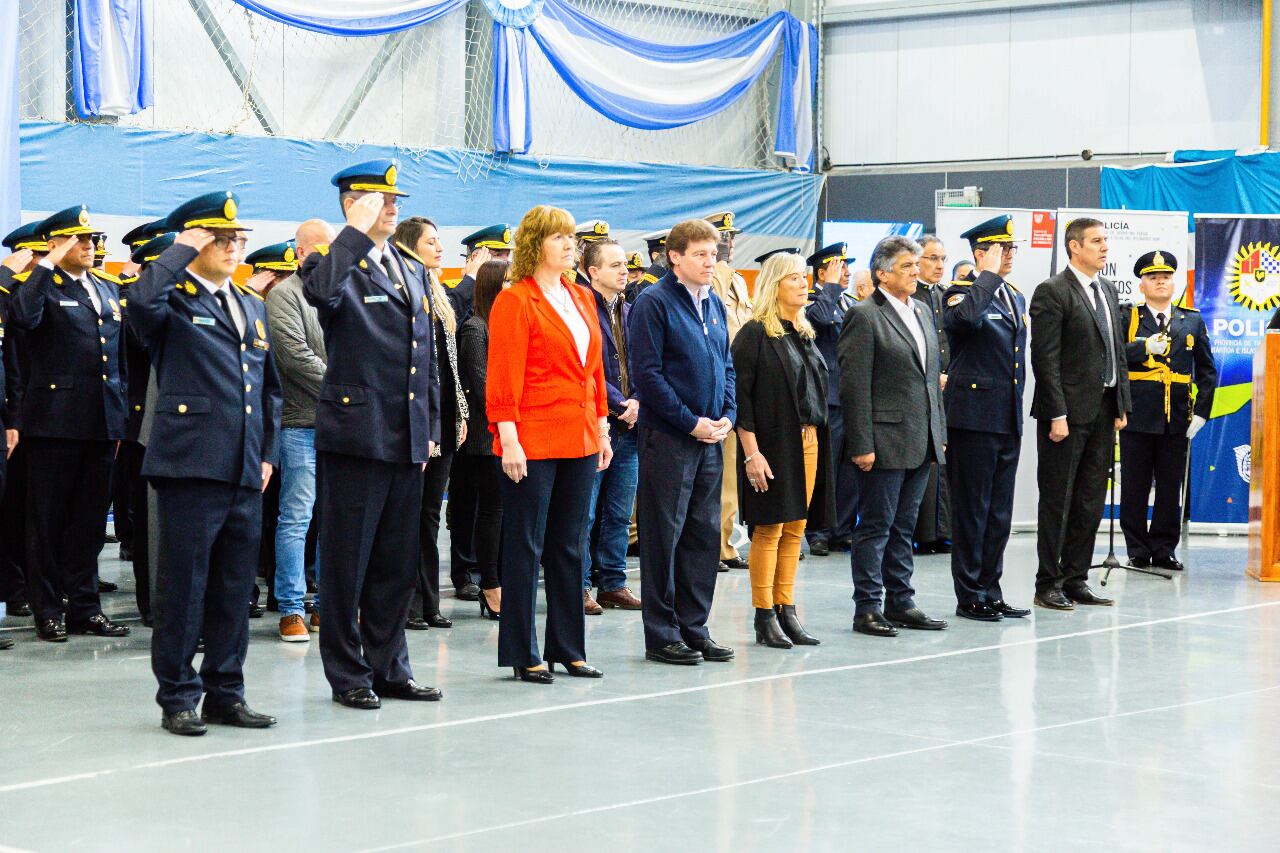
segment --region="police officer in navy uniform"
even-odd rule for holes
[[[13,252],[0,265],[0,389],[3,389],[4,399],[0,401],[0,427],[6,437],[6,450],[13,447],[17,438],[17,420],[15,407],[21,400],[17,385],[20,378],[11,345],[6,339],[5,321],[8,315],[8,301],[16,274],[25,276],[34,260],[34,247],[44,251],[48,244],[38,242],[34,227],[30,225],[21,227],[3,238],[3,246]],[[25,609],[21,564],[8,553],[8,542],[0,540],[0,603],[13,603]],[[4,493],[7,471],[7,452],[0,452],[0,493]],[[0,649],[11,648],[14,644],[11,638],[0,638]]]
[[[597,219],[578,224],[575,231],[576,247],[576,264],[574,272],[576,284],[588,289],[591,288],[590,278],[582,267],[582,261],[587,244],[610,239],[610,233],[609,224],[603,220]]]
[[[1028,325],[1025,297],[1007,281],[1016,249],[1011,216],[1000,215],[964,231],[974,256],[976,273],[953,283],[943,296],[943,324],[950,343],[950,362],[944,397],[948,430],[947,474],[951,491],[951,566],[959,616],[980,621],[999,621],[1006,617],[1026,617],[1031,611],[1005,603],[1001,586],[1004,552],[1010,534],[1015,482],[1021,445]]]
[[[1218,379],[1205,322],[1196,309],[1172,305],[1177,260],[1172,253],[1160,250],[1144,254],[1135,262],[1134,273],[1139,279],[1146,304],[1131,307],[1124,319],[1127,331],[1126,353],[1133,406],[1125,429],[1120,432],[1121,485],[1120,522],[1131,564],[1140,567],[1154,566],[1172,570],[1184,569],[1174,553],[1180,537],[1183,482],[1190,439],[1207,423]],[[1154,481],[1155,497],[1149,526],[1147,516],[1148,496]],[[1191,384],[1197,389],[1193,405],[1191,398]]]
[[[110,476],[117,442],[124,437],[126,381],[119,287],[109,277],[93,271],[93,232],[86,207],[75,206],[51,215],[38,227],[50,250],[9,301],[9,323],[24,329],[29,370],[22,419],[28,474],[27,584],[39,640],[64,643],[69,632],[107,637],[124,637],[130,630],[103,615],[97,585],[97,561],[104,542],[104,522],[110,502]]]
[[[835,526],[829,529],[817,529],[805,532],[811,551],[815,556],[826,556],[832,547],[848,551],[856,515],[857,493],[857,475],[850,457],[844,451],[844,419],[839,397],[840,369],[838,354],[838,341],[845,314],[856,301],[854,293],[848,289],[847,267],[855,259],[847,257],[846,243],[837,243],[823,247],[808,257],[807,264],[814,270],[814,282],[805,311],[807,318],[817,333],[816,343],[826,363],[829,374],[827,408],[833,458],[837,459],[835,476],[836,498]]]
[[[500,223],[480,229],[464,238],[462,242],[465,248],[463,274],[460,279],[446,279],[442,281],[458,320],[459,326],[470,316],[476,276],[480,267],[489,260],[509,260],[514,247],[512,230],[508,224]]]
[[[441,699],[440,691],[414,682],[404,634],[416,578],[423,471],[441,434],[439,384],[432,329],[430,292],[417,266],[405,263],[389,240],[397,224],[399,191],[395,161],[375,160],[350,167],[334,176],[347,224],[306,279],[303,293],[319,312],[329,359],[316,414],[318,557],[325,615],[320,640],[325,673],[337,702],[356,709],[377,709],[381,697],[431,701]]]
[[[670,229],[662,229],[642,236],[650,259],[650,264],[645,272],[635,281],[629,283],[624,293],[624,299],[629,303],[634,303],[635,299],[644,289],[660,280],[668,271],[665,247]]]

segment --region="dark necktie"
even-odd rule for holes
[[[1166,331],[1166,318],[1162,311],[1156,317],[1158,334]]]
[[[1107,320],[1107,314],[1103,302],[1103,297],[1099,283],[1095,280],[1090,281],[1090,287],[1092,291],[1094,312],[1106,346],[1107,362],[1105,377],[1105,385],[1109,387],[1114,386],[1116,381],[1115,370],[1116,369],[1113,334]]]
[[[1014,317],[1016,322],[1016,316],[1012,299],[1007,287],[1002,283],[999,290],[1002,302],[1010,315]]]
[[[232,312],[227,291],[223,288],[216,291],[215,296],[228,321],[232,328],[239,334],[239,330],[235,316]]]
[[[403,287],[403,283],[401,279],[395,263],[388,252],[384,251],[381,257],[380,263],[393,285],[400,291]]]

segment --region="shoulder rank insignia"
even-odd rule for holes
[[[425,293],[422,298],[423,308],[425,313],[429,316],[431,315],[431,306],[428,298]]]
[[[641,281],[647,284],[653,284],[657,282],[657,278],[651,274],[646,272],[642,277]]]
[[[196,285],[190,281],[186,281],[181,285],[181,289],[189,296],[195,297],[198,291]]]
[[[367,260],[361,259],[358,263],[359,268],[363,270],[368,270],[368,265]]]
[[[953,307],[963,302],[966,297],[966,294],[955,294],[948,298],[946,303],[947,307]]]
[[[30,273],[29,271],[25,271],[20,273],[16,273],[12,278],[15,283],[22,283],[26,281],[29,277]]]
[[[254,326],[258,337],[264,339],[266,338],[266,329],[261,319],[255,319]]]
[[[971,286],[973,282],[966,280],[960,279],[958,280],[953,280],[951,283],[952,286],[959,286],[964,287]]]
[[[425,267],[425,264],[419,256],[413,251],[406,247],[401,243],[397,241],[394,245],[398,250]]]
[[[265,303],[265,299],[263,296],[253,289],[235,282],[232,282],[236,289],[245,296],[249,296]]]
[[[1194,348],[1195,338],[1193,334],[1187,334],[1186,339],[1186,346],[1189,350]]]
[[[91,268],[89,272],[92,275],[104,281],[118,285],[121,285],[121,280],[112,274],[96,268]]]
[[[55,285],[60,286],[63,284],[63,280],[61,276],[56,273],[52,276],[52,280]]]

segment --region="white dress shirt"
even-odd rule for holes
[[[543,290],[543,294],[547,301],[554,309],[568,328],[574,341],[581,364],[585,367],[590,333],[585,319],[580,312],[574,299],[569,291],[569,286],[562,283],[558,292]]]
[[[1076,278],[1088,304],[1092,308],[1095,304],[1092,284],[1097,280],[1088,276],[1070,264],[1067,265]],[[1106,321],[1106,326],[1109,331],[1114,328],[1114,319],[1110,312],[1109,302],[1103,293],[1101,299],[1103,311]],[[1113,333],[1104,343],[1104,349],[1114,361],[1116,357],[1113,351],[1114,343]],[[1112,381],[1107,383],[1105,387],[1111,388],[1116,386],[1119,376],[1112,376]],[[1103,290],[1099,282],[1099,292]],[[1113,372],[1118,374],[1118,368]]]
[[[916,312],[916,305],[919,301],[908,297],[906,305],[902,300],[885,291],[883,287],[879,289],[907,327],[916,343],[917,351],[921,366],[926,367],[927,347],[922,324]]]
[[[230,307],[231,319],[240,337],[243,338],[245,331],[245,319],[240,305],[236,296],[231,290],[230,280],[225,281],[220,285],[204,279],[188,269],[188,274],[206,289],[210,294],[215,295],[220,291],[225,291],[227,295],[227,302]]]

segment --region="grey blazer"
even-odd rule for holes
[[[921,366],[915,340],[886,297],[879,289],[846,313],[838,344],[840,368],[840,396],[845,426],[846,455],[851,458],[874,451],[876,469],[913,469],[931,460],[928,451],[932,447],[934,460],[943,462],[946,429],[940,382],[939,347],[925,308],[917,299],[909,302],[922,326],[926,347],[926,363]]]

